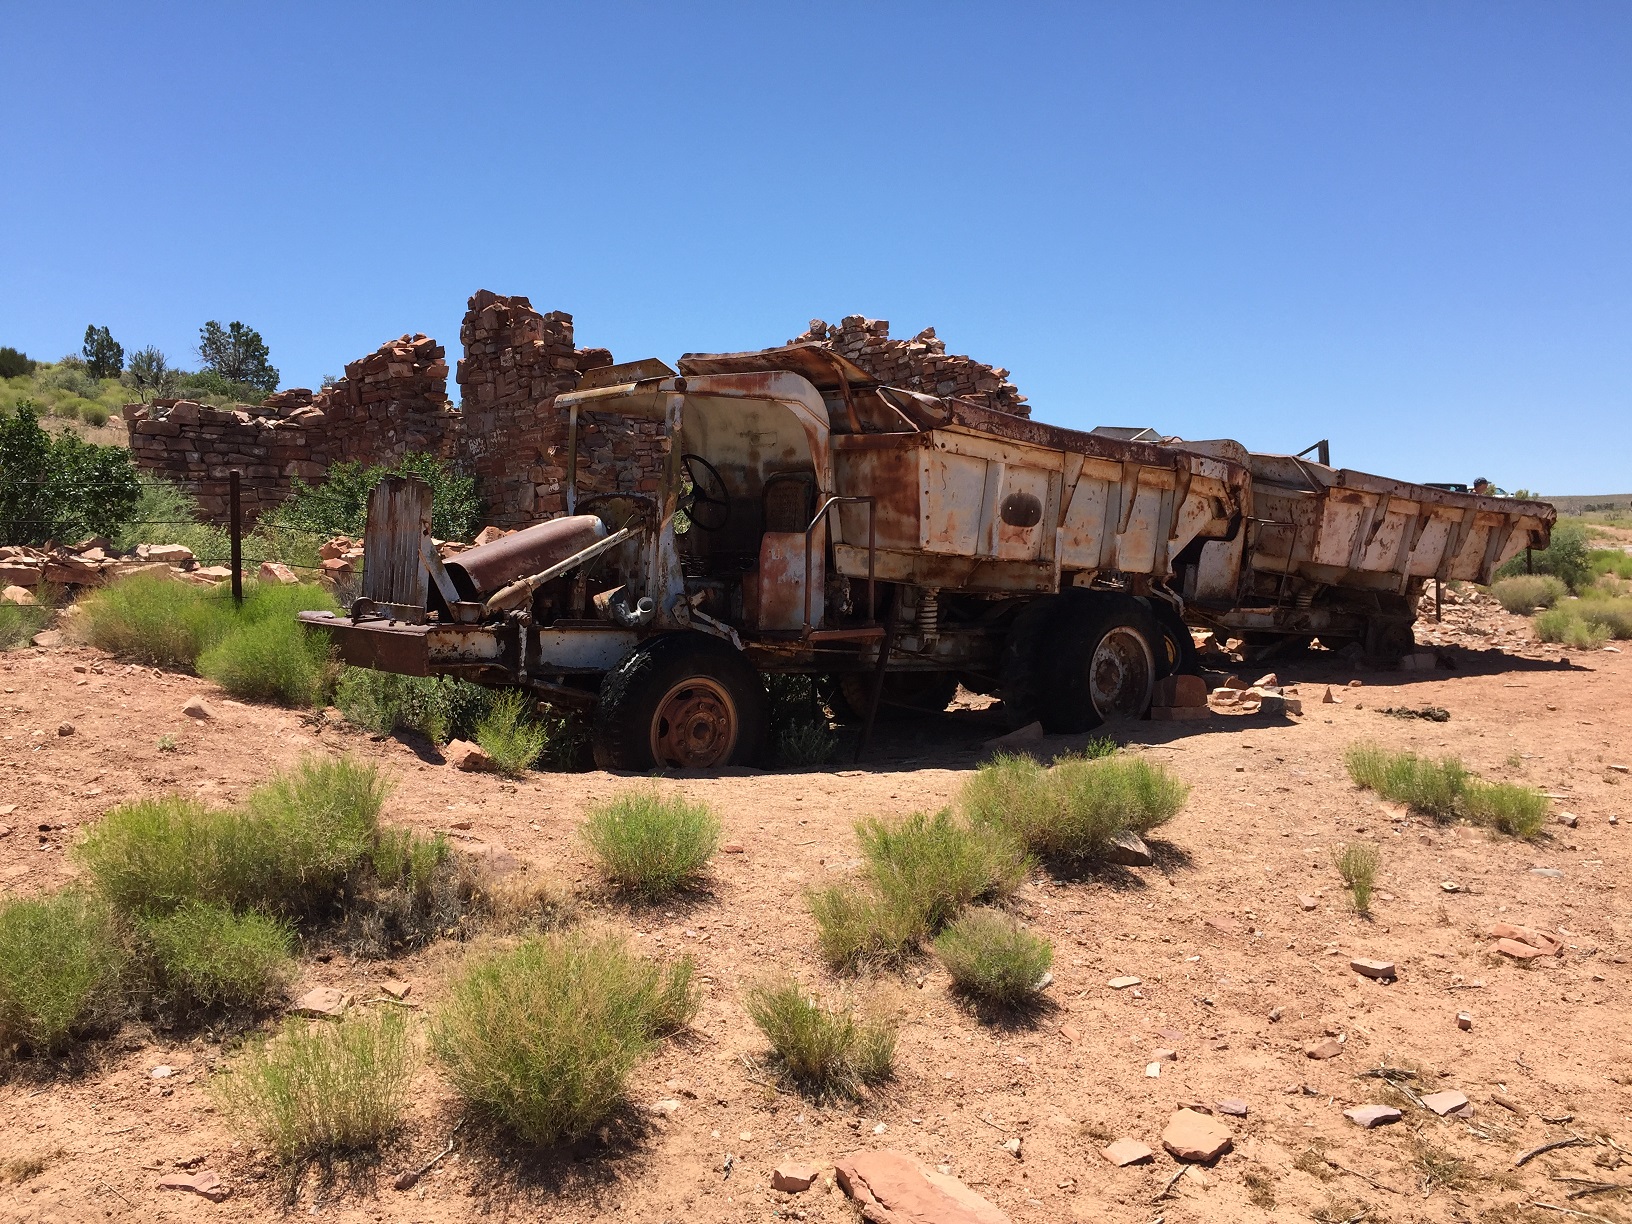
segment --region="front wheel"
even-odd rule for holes
[[[1050,662],[1041,671],[1040,713],[1044,729],[1052,733],[1075,733],[1090,730],[1108,720],[1141,718],[1149,708],[1163,648],[1161,631],[1149,609],[1132,597],[1085,595],[1064,601],[1054,616],[1045,636],[1045,656]]]
[[[705,770],[753,762],[759,755],[768,718],[768,699],[755,671],[735,649],[720,640],[691,631],[657,637],[641,645],[605,677],[596,712],[593,737],[594,762],[602,769],[643,772],[658,768]]]

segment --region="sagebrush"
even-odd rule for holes
[[[781,978],[751,986],[744,1001],[747,1012],[771,1045],[775,1057],[796,1085],[817,1095],[853,1092],[858,1086],[880,1084],[892,1075],[897,1031],[893,1023],[882,1015],[859,1015],[850,1007],[826,1002],[791,978]]]
[[[126,949],[110,909],[98,899],[72,889],[39,898],[0,900],[0,1050],[15,1045],[42,1056],[58,1053],[74,1038],[112,1025],[124,1010],[123,979],[127,963]]]
[[[663,793],[654,787],[642,786],[625,791],[591,807],[580,833],[597,858],[603,875],[615,886],[650,900],[696,884],[719,843],[721,823],[706,804],[691,801],[678,791]]]
[[[1000,911],[985,907],[970,910],[948,925],[934,941],[935,950],[959,990],[978,999],[1003,1007],[1017,1007],[1034,1001],[1046,985],[1045,977],[1053,962],[1053,948],[1048,941],[1026,930],[1015,918]]]
[[[1113,839],[1126,832],[1146,833],[1171,819],[1184,806],[1189,786],[1161,766],[1136,757],[1105,755],[1070,757],[1047,769],[1030,757],[1001,754],[984,764],[965,784],[960,795],[960,807],[977,823],[1003,829],[1034,853],[1045,858],[1072,861],[1090,860],[1104,853]]]

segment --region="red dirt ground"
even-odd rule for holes
[[[1522,620],[1483,608],[1419,636],[1501,644],[1507,652],[1446,647],[1454,672],[1355,673],[1316,653],[1278,669],[1305,699],[1305,717],[1135,725],[1126,739],[1193,785],[1187,808],[1159,833],[1157,866],[1057,878],[1039,870],[1020,892],[1015,909],[1056,947],[1053,1009],[1033,1026],[985,1026],[954,998],[936,962],[857,984],[900,1017],[899,1074],[895,1083],[851,1106],[818,1106],[772,1084],[739,999],[744,983],[785,967],[829,990],[800,890],[856,870],[853,820],[947,804],[1001,723],[977,701],[933,721],[892,729],[867,767],[665,781],[713,805],[743,853],[718,856],[706,895],[660,910],[634,910],[603,895],[573,834],[586,804],[630,783],[611,774],[533,775],[520,784],[452,771],[410,747],[277,709],[237,704],[194,678],[133,668],[82,647],[0,655],[0,811],[0,890],[24,895],[66,883],[77,832],[117,802],[170,789],[228,803],[303,752],[347,750],[381,763],[397,783],[387,817],[507,856],[583,895],[586,916],[628,929],[639,949],[696,956],[707,1000],[692,1032],[665,1044],[634,1078],[632,1104],[678,1098],[680,1111],[566,1156],[526,1158],[472,1127],[455,1153],[408,1193],[390,1180],[441,1149],[462,1108],[430,1060],[418,1071],[408,1127],[374,1171],[347,1169],[326,1185],[313,1173],[288,1207],[271,1168],[213,1109],[203,1081],[228,1055],[222,1046],[129,1024],[69,1074],[19,1067],[0,1082],[0,1162],[44,1157],[45,1171],[0,1188],[0,1218],[11,1220],[261,1220],[289,1211],[340,1220],[668,1220],[855,1219],[855,1209],[825,1184],[796,1197],[769,1188],[771,1167],[789,1155],[824,1162],[859,1147],[894,1146],[953,1173],[1022,1221],[1351,1220],[1572,1220],[1525,1204],[1538,1200],[1616,1220],[1632,1219],[1623,1192],[1567,1201],[1572,1177],[1632,1183],[1632,1090],[1626,1056],[1629,913],[1619,884],[1632,866],[1632,778],[1609,767],[1632,763],[1632,657],[1539,648]],[[1534,844],[1401,814],[1349,783],[1341,754],[1359,738],[1459,757],[1480,774],[1542,786],[1580,827],[1553,826]],[[1162,1189],[1180,1166],[1160,1150],[1159,1133],[1179,1102],[1245,1099],[1232,1153]],[[464,948],[446,943],[395,962],[305,961],[301,983],[341,985],[367,1001],[385,977],[408,979],[423,1015]],[[1341,1113],[1388,1091],[1361,1072],[1384,1063],[1417,1069],[1422,1092],[1456,1087],[1475,1103],[1471,1119],[1441,1119],[1395,1096],[1403,1122],[1362,1132]],[[1378,842],[1384,856],[1372,918],[1355,917],[1329,859],[1333,846],[1356,837]],[[1567,954],[1524,966],[1491,953],[1487,927],[1498,919],[1557,931]],[[233,1190],[220,1205],[154,1186],[161,1176],[198,1157]],[[1158,1150],[1152,1165],[1114,1169],[1098,1149],[1125,1136]],[[1400,978],[1384,985],[1349,971],[1351,956],[1394,960]],[[1383,716],[1380,706],[1444,706],[1444,725]],[[1572,1135],[1612,1139],[1553,1151],[1515,1169],[1518,1153]],[[1345,1039],[1340,1057],[1313,1062],[1303,1046],[1329,1032]],[[200,725],[180,713],[190,695],[203,694],[218,718]],[[1155,1079],[1145,1073],[1157,1046],[1178,1052]],[[1138,991],[1107,988],[1124,973],[1143,979]],[[1080,741],[1047,740],[1045,757]],[[1342,703],[1319,703],[1328,682]],[[1000,1146],[1021,1137],[1020,1160]],[[1503,1092],[1523,1113],[1491,1103]]]

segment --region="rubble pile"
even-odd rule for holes
[[[39,549],[26,546],[0,547],[0,598],[15,604],[35,604],[39,588],[82,588],[100,586],[112,580],[138,573],[158,572],[210,586],[231,576],[226,567],[200,567],[190,549],[178,544],[139,545],[128,553],[119,554],[105,537],[93,537],[73,545]]]
[[[882,382],[931,395],[964,399],[995,410],[1029,418],[1030,408],[1016,386],[1008,380],[1008,372],[962,355],[949,354],[931,326],[908,340],[890,339],[888,322],[854,315],[843,318],[837,326],[813,318],[806,332],[788,343],[821,343],[839,353]]]

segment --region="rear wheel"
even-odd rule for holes
[[[1108,720],[1141,718],[1149,707],[1163,647],[1160,629],[1148,608],[1133,597],[1088,594],[1066,601],[1051,620],[1043,639],[1048,666],[1039,668],[1041,722],[1050,733],[1073,733],[1089,730]]]
[[[605,677],[596,711],[593,745],[596,766],[607,770],[646,771],[656,768],[707,769],[752,762],[759,754],[768,717],[768,698],[753,668],[728,643],[697,633],[679,633],[656,638],[640,646]]]
[[[999,689],[1005,720],[1011,728],[1017,729],[1039,720],[1041,673],[1046,669],[1041,655],[1047,629],[1061,602],[1060,597],[1048,596],[1035,599],[1022,608],[1010,627],[999,660]]]
[[[1142,601],[1150,609],[1159,629],[1158,651],[1156,661],[1158,679],[1177,674],[1198,674],[1200,670],[1199,655],[1188,627],[1171,605],[1162,600],[1151,598]]]

